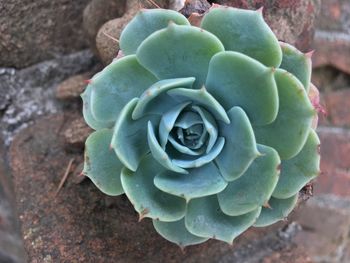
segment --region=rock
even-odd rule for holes
[[[65,79],[70,76],[82,72],[92,70],[96,63],[90,50],[87,50],[75,53],[52,60],[43,62],[21,70],[17,70],[10,68],[0,68],[0,132],[4,139],[6,146],[11,142],[13,135],[33,121],[36,117],[50,113],[56,112],[64,106],[56,100],[54,95],[56,86]],[[78,105],[71,103],[66,107],[75,107]],[[81,111],[80,107],[77,111]]]
[[[306,205],[298,210],[295,219],[302,227],[304,231],[299,231],[296,235],[295,242],[305,249],[310,257],[316,262],[335,262],[344,263],[349,262],[349,258],[345,259],[346,255],[350,250],[350,239],[348,235],[350,230],[350,199],[343,199],[333,196],[320,195],[309,200]]]
[[[153,228],[150,220],[146,219],[138,224],[138,217],[131,204],[124,196],[114,197],[109,197],[103,194],[88,180],[77,185],[71,175],[56,197],[55,193],[69,161],[74,157],[75,165],[79,165],[82,153],[65,152],[66,141],[63,134],[70,122],[71,114],[67,113],[47,116],[17,135],[10,148],[10,158],[16,192],[17,209],[21,221],[25,247],[28,254],[29,262],[44,262],[49,260],[53,262],[112,262],[121,263],[132,262],[257,262],[272,253],[281,251],[289,246],[297,229],[283,230],[276,234],[276,230],[285,223],[280,223],[268,228],[252,228],[234,242],[234,248],[217,241],[210,241],[202,245],[188,247],[183,254],[178,247],[159,236]]]
[[[61,0],[54,1],[48,0],[39,0],[35,1],[27,0],[9,0],[2,1],[0,11],[0,66],[7,67],[23,68],[41,61],[55,58],[60,55],[75,52],[87,47],[87,42],[82,27],[82,11],[89,0],[77,0],[73,1]]]
[[[55,93],[56,98],[60,99],[61,100],[70,100],[75,99],[80,97],[80,95],[84,90],[87,85],[87,81],[92,77],[93,73],[91,72],[86,72],[84,73],[72,76],[60,83],[56,88],[56,95]]]
[[[325,107],[327,110],[327,124],[330,125],[350,127],[350,88],[346,89],[343,89],[335,91],[331,91],[323,93],[323,100]]]
[[[65,129],[63,130],[63,134],[65,141],[66,145],[66,149],[70,151],[76,151],[81,152],[83,151],[85,142],[87,138],[93,131],[85,122],[83,117],[81,115],[75,114],[74,114],[72,118],[70,118],[69,122],[65,124]]]
[[[20,263],[24,262],[25,257],[25,253],[23,247],[21,236],[19,232],[19,226],[17,218],[14,215],[14,196],[8,167],[5,161],[6,158],[3,145],[0,140],[0,262],[7,263]]]
[[[97,55],[96,44],[95,40],[99,29],[103,24],[112,19],[122,16],[125,11],[126,4],[126,0],[93,0],[85,7],[83,14],[83,26],[89,41],[91,47]]]

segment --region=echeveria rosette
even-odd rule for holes
[[[285,218],[294,207],[301,188],[319,174],[319,140],[313,128],[312,123],[317,114],[308,96],[310,87],[311,65],[310,56],[285,43],[280,43],[263,19],[261,12],[216,6],[203,17],[201,28],[191,26],[185,17],[174,11],[159,9],[140,11],[121,33],[120,44],[125,57],[114,61],[102,71],[94,76],[83,95],[85,121],[96,130],[86,141],[86,148],[84,173],[105,193],[111,195],[126,194],[141,218],[147,217],[152,219],[156,231],[165,238],[182,246],[197,244],[212,238],[230,243],[250,226],[266,226]]]

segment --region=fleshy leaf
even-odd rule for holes
[[[172,162],[175,165],[179,167],[186,168],[197,168],[212,161],[213,160],[219,155],[225,143],[225,139],[223,137],[219,137],[213,147],[209,153],[195,159],[187,160],[189,159],[173,159]]]
[[[97,120],[106,121],[115,121],[122,108],[134,97],[138,97],[148,88],[157,81],[157,78],[139,64],[135,55],[130,55],[117,60],[113,62],[103,69],[103,71],[95,75],[92,79],[90,85],[92,86],[91,99],[92,114]]]
[[[257,220],[254,225],[256,227],[262,227],[270,225],[275,223],[286,218],[296,205],[298,198],[298,194],[295,195],[287,199],[283,199],[271,198],[268,203],[270,207],[263,207],[260,214],[259,218]]]
[[[219,7],[211,8],[211,9],[204,17],[201,24],[201,27],[217,36],[223,44],[226,50],[236,51],[247,55],[259,61],[267,66],[277,67],[280,65],[282,58],[282,54],[280,46],[276,37],[264,20],[261,11],[255,11],[245,10],[228,7]]]
[[[239,106],[246,112],[252,124],[261,125],[270,123],[276,118],[278,110],[278,96],[276,84],[273,75],[274,70],[265,66],[259,62],[243,54],[226,50],[215,55],[210,62],[206,85],[207,90],[216,98],[227,111],[234,106]]]
[[[122,32],[120,38],[120,46],[124,54],[128,55],[136,53],[137,49],[144,39],[145,39],[154,32],[167,27],[170,21],[177,24],[182,25],[191,25],[186,18],[178,12],[172,10],[158,9],[141,9],[138,13],[127,25]]]
[[[253,130],[249,120],[244,111],[238,107],[234,107],[227,113],[230,119],[230,124],[228,125],[222,122],[219,122],[220,135],[224,137],[226,141],[223,149],[219,156],[215,160],[222,175],[227,181],[233,181],[243,174],[252,162],[259,154],[257,148]]]
[[[168,140],[174,148],[175,149],[181,153],[187,154],[190,155],[197,156],[204,153],[205,150],[203,149],[197,150],[193,150],[189,148],[186,146],[182,145],[175,140],[172,136],[173,135],[169,135]]]
[[[162,148],[165,149],[165,146],[167,142],[169,134],[173,128],[176,121],[176,120],[181,112],[185,107],[191,103],[190,101],[178,104],[168,111],[164,113],[161,117],[161,119],[159,125],[159,141]]]
[[[161,115],[169,109],[179,103],[175,100],[167,95],[165,92],[171,89],[179,87],[184,87],[191,88],[195,80],[195,79],[191,77],[189,78],[182,78],[161,80],[154,84],[143,93],[140,97],[140,99],[132,115],[133,119],[137,119],[145,115],[150,114],[157,114]]]
[[[101,129],[90,134],[86,141],[85,146],[85,160],[84,165],[83,174],[90,178],[93,183],[104,193],[108,195],[114,196],[119,195],[124,193],[121,183],[120,175],[123,165],[118,159],[116,155],[112,149],[110,149],[110,143],[112,136],[112,130],[108,129]]]
[[[232,216],[238,216],[250,212],[267,203],[277,183],[280,170],[280,159],[276,151],[272,148],[258,144],[258,149],[263,155],[257,158],[256,158],[245,173],[235,181],[230,182],[224,190],[218,194],[218,198],[221,209],[226,214]]]
[[[310,86],[311,78],[312,66],[311,57],[308,55],[303,53],[297,49],[293,46],[283,42],[280,42],[283,54],[282,62],[280,68],[284,69],[292,74],[301,81],[306,91],[308,91]]]
[[[153,220],[153,225],[157,232],[163,237],[169,241],[174,243],[180,246],[180,247],[184,247],[189,245],[193,245],[202,243],[208,240],[208,238],[199,237],[190,233],[186,228],[185,225],[184,219],[181,219],[181,220],[173,222],[164,222],[157,220]]]
[[[187,211],[185,217],[185,224],[187,229],[194,235],[209,238],[217,239],[232,244],[233,240],[252,225],[253,225],[260,213],[261,207],[249,213],[239,216],[229,216],[223,213],[220,208],[215,194],[212,196],[204,197],[191,200],[188,204]]]
[[[144,155],[150,151],[147,140],[147,124],[150,119],[154,122],[159,122],[159,116],[152,115],[150,116],[144,117],[135,121],[132,118],[132,113],[139,99],[134,98],[123,108],[118,118],[114,128],[114,132],[113,137],[111,142],[111,146],[115,151],[121,162],[130,170],[135,171]]]
[[[100,121],[95,119],[91,112],[91,94],[92,86],[88,85],[85,90],[81,97],[83,101],[83,116],[85,121],[91,128],[95,130],[99,130],[105,128],[112,128],[114,125],[114,121]]]
[[[320,172],[319,168],[320,164],[320,158],[319,149],[320,142],[316,133],[314,130],[310,129],[310,132],[307,140],[302,150],[293,158],[288,160],[282,161],[281,172],[280,178],[276,187],[273,193],[273,197],[283,199],[288,198],[298,193],[306,184],[317,176]]]
[[[209,138],[206,153],[208,153],[212,149],[217,140],[218,136],[218,129],[217,124],[215,120],[211,114],[203,108],[198,106],[192,106],[193,110],[195,110],[201,117],[203,121],[205,128],[209,134]]]
[[[186,129],[194,125],[198,124],[202,124],[203,122],[199,114],[195,113],[191,111],[185,111],[187,112],[183,112],[176,121],[175,125],[173,126],[180,127],[183,129]]]
[[[170,194],[182,197],[188,201],[193,198],[203,197],[221,192],[225,188],[227,184],[221,176],[219,171],[213,163],[209,163],[207,164],[195,169],[188,169],[189,174],[181,174],[175,173],[171,171],[165,171],[157,175],[154,179],[154,184],[161,190]]]
[[[185,199],[165,193],[155,187],[153,181],[156,174],[163,170],[163,167],[159,165],[157,161],[153,159],[150,153],[143,158],[136,172],[132,172],[126,168],[123,169],[121,175],[121,182],[126,195],[133,205],[135,209],[139,214],[141,219],[147,217],[154,219],[158,219],[162,221],[168,222],[180,220],[184,216],[186,208],[186,203]]]
[[[168,155],[160,145],[158,141],[154,132],[154,129],[151,122],[148,122],[148,130],[147,134],[148,144],[152,154],[155,159],[156,160],[162,165],[166,168],[178,173],[182,173],[187,174],[188,172],[177,165],[173,163],[173,162],[169,157]]]
[[[277,150],[282,160],[289,159],[295,156],[302,148],[308,136],[309,130],[311,126],[312,120],[316,112],[309,100],[302,83],[296,78],[285,70],[278,69],[275,73],[276,80],[280,102],[280,106],[277,118],[273,123],[265,126],[257,126],[253,127],[257,142],[261,144],[267,145]]]
[[[201,105],[213,114],[217,120],[220,120],[228,124],[230,121],[224,109],[216,99],[210,94],[207,91],[203,86],[202,88],[198,90],[181,88],[173,89],[167,92],[170,96],[177,98],[182,98],[182,100],[190,100],[197,105]]]
[[[160,79],[164,79],[186,77],[196,77],[195,87],[199,88],[204,84],[208,69],[209,62],[212,56],[218,52],[223,51],[224,48],[220,41],[214,35],[199,28],[190,26],[180,26],[170,22],[168,27],[154,33],[142,42],[137,51],[137,57],[140,63]]]

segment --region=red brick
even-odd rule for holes
[[[322,127],[317,130],[321,141],[321,168],[322,174],[318,178],[315,184],[314,189],[315,193],[332,193],[341,196],[346,196],[350,197],[350,130],[340,128]]]
[[[341,209],[332,202],[326,203],[330,200],[318,200],[315,198],[308,201],[306,205],[297,210],[294,220],[302,226],[303,231],[299,231],[293,241],[306,250],[308,255],[317,262],[350,262],[348,261],[340,261],[340,259],[344,253],[343,248],[348,242],[348,233],[350,229],[350,220],[349,213],[347,213],[345,209]]]

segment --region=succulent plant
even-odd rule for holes
[[[317,113],[313,103],[317,97],[308,98],[309,91],[315,94],[315,89],[310,82],[311,74],[311,55],[302,53],[289,44],[279,42],[264,20],[261,10],[251,11],[215,5],[205,14],[200,27],[191,26],[186,18],[178,12],[160,9],[141,10],[125,28],[120,36],[120,44],[124,57],[117,59],[93,77],[82,96],[84,105],[83,112],[87,124],[95,130],[86,141],[84,172],[101,191],[109,195],[119,195],[125,193],[141,218],[151,218],[156,231],[167,240],[183,246],[201,243],[212,238],[232,243],[235,238],[251,226],[261,227],[272,224],[286,217],[296,205],[299,190],[319,174],[319,140],[314,130]]]

